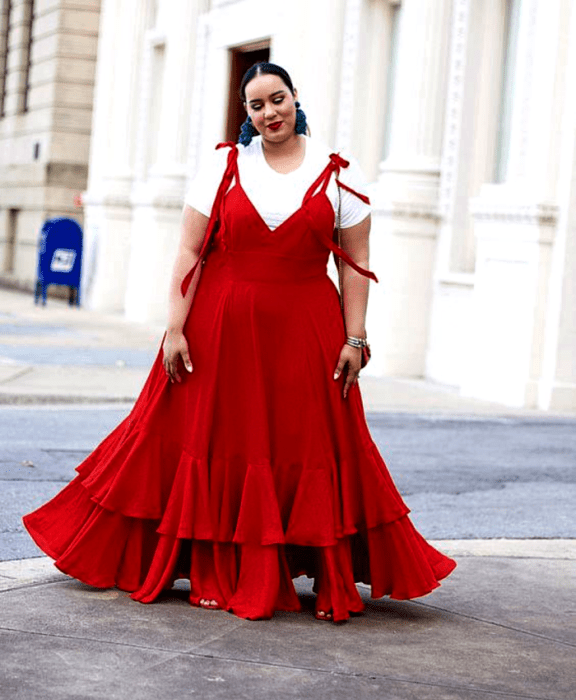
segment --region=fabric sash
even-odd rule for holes
[[[218,228],[220,221],[222,204],[225,196],[236,173],[238,150],[236,143],[232,142],[225,142],[217,144],[216,149],[226,147],[230,148],[227,160],[227,165],[216,195],[200,252],[197,261],[184,278],[181,285],[181,295],[185,297],[191,281],[199,265],[205,257],[212,242],[213,237]]]
[[[346,168],[351,164],[335,152],[330,155],[330,161],[324,170],[317,179],[310,187],[305,196],[305,202],[312,197],[317,188],[322,184],[321,192],[326,193],[326,191],[333,172],[336,176],[336,184],[357,197],[366,204],[370,204],[369,198],[362,194],[357,192],[343,183],[338,179],[341,168]],[[376,275],[371,271],[365,269],[356,264],[354,260],[329,236],[319,227],[314,225],[312,217],[307,214],[310,226],[319,240],[332,251],[334,255],[340,258],[357,272],[362,275],[378,283]]]

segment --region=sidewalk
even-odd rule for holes
[[[269,621],[244,621],[224,611],[209,611],[189,606],[184,585],[166,594],[154,605],[141,605],[119,590],[94,590],[57,572],[46,558],[0,563],[0,661],[2,697],[12,700],[159,700],[165,698],[239,699],[302,698],[309,700],[496,700],[527,698],[534,700],[570,700],[574,698],[574,650],[576,638],[573,583],[576,578],[576,546],[574,542],[493,540],[490,546],[481,541],[433,543],[458,559],[459,567],[432,595],[409,603],[387,599],[370,602],[368,587],[358,586],[367,606],[364,614],[340,625],[314,620],[310,582],[303,577],[295,582],[304,607],[304,613],[278,613]]]
[[[367,586],[358,586],[367,604],[366,613],[340,626],[314,620],[311,584],[305,577],[295,582],[306,612],[299,614],[282,613],[265,622],[247,622],[227,613],[189,607],[183,581],[154,605],[140,605],[118,590],[94,590],[58,572],[47,557],[0,562],[0,696],[16,700],[126,700],[156,700],[189,697],[258,700],[272,698],[414,700],[494,700],[498,699],[565,700],[574,699],[574,648],[576,644],[576,606],[573,599],[576,576],[576,540],[497,540],[436,541],[432,544],[458,559],[458,569],[432,594],[416,601],[370,600]],[[126,323],[122,318],[70,307],[51,298],[46,307],[35,307],[29,295],[0,288],[0,404],[130,403],[136,398],[160,344],[163,328]],[[454,390],[428,382],[364,377],[360,379],[366,410],[475,417],[528,416],[550,417],[549,413],[513,409],[461,397]]]
[[[49,299],[46,307],[35,306],[29,294],[0,288],[0,404],[119,402],[133,402],[139,393],[160,345],[163,327],[130,323],[118,315],[104,314],[68,306],[64,301]],[[366,411],[409,412],[480,416],[520,416],[527,417],[561,415],[535,410],[514,408],[460,396],[456,389],[427,381],[390,378],[376,378],[365,374],[360,381]],[[576,417],[576,411],[568,416]]]
[[[0,288],[0,404],[100,402],[132,402],[137,396],[160,345],[163,328],[126,322],[121,316],[94,312],[82,308],[70,307],[64,301],[49,299],[45,307],[35,306],[29,294]]]

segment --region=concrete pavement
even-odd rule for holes
[[[42,699],[155,700],[159,698],[188,697],[263,700],[268,698],[422,700],[495,700],[500,699],[573,700],[576,633],[573,583],[576,577],[576,549],[573,543],[538,541],[495,541],[494,548],[477,541],[436,543],[459,560],[459,568],[437,591],[417,601],[369,600],[367,587],[359,586],[367,604],[366,613],[340,625],[314,620],[311,584],[305,577],[295,582],[304,607],[303,613],[279,613],[270,621],[243,621],[224,611],[208,611],[188,606],[184,587],[173,590],[154,605],[140,605],[118,590],[94,590],[55,571],[46,559],[0,563],[0,637],[2,697],[18,700]]]
[[[129,402],[135,399],[147,375],[149,367],[159,348],[163,332],[163,327],[126,322],[120,315],[98,313],[82,308],[70,307],[60,299],[49,299],[46,307],[34,306],[31,295],[21,292],[0,288],[0,404],[97,402],[102,403]],[[364,373],[360,381],[366,411],[433,413],[478,416],[551,416],[549,412],[514,408],[461,396],[456,389],[417,379],[376,378]],[[576,418],[575,411],[571,414],[556,414]]]
[[[70,307],[63,301],[50,298],[46,306],[35,306],[29,294],[0,288],[0,404],[37,403],[109,402],[129,402],[135,399],[143,383],[150,365],[159,347],[163,331],[161,327],[129,323],[118,315],[97,313],[83,308]]]
[[[534,700],[571,700],[576,698],[573,660],[576,643],[576,607],[573,588],[576,577],[576,540],[492,540],[437,541],[436,546],[458,559],[459,568],[437,591],[419,601],[369,601],[367,587],[359,587],[368,604],[366,613],[339,626],[314,620],[310,582],[303,578],[296,582],[306,610],[303,614],[279,614],[267,622],[246,622],[224,612],[191,608],[186,601],[185,581],[154,605],[140,605],[118,590],[94,590],[57,572],[47,557],[0,563],[0,697],[31,700],[38,698],[157,700],[164,697],[239,698],[382,698],[386,700],[476,700],[496,698],[530,698]],[[30,295],[0,289],[0,404],[133,401],[159,345],[163,329],[127,323],[120,317],[76,309],[51,298],[46,308],[34,307]],[[366,376],[361,379],[366,410],[467,415],[480,420],[485,416],[545,415],[537,411],[520,411],[460,397],[454,390],[422,381],[379,380]]]

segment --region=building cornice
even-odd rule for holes
[[[506,201],[500,202],[488,201],[477,198],[473,198],[470,203],[470,213],[476,220],[489,221],[498,221],[510,223],[516,223],[539,226],[555,226],[558,219],[559,207],[553,204],[545,203],[533,203],[525,204]]]
[[[380,202],[373,204],[372,209],[374,214],[396,218],[414,219],[430,221],[436,223],[440,221],[441,217],[437,207],[420,203],[400,202],[388,201],[390,202]]]

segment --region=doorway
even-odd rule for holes
[[[268,62],[270,57],[270,40],[265,40],[254,44],[250,44],[230,49],[230,79],[226,133],[226,140],[236,142],[242,125],[246,118],[246,113],[239,96],[240,84],[245,71],[257,62]]]

